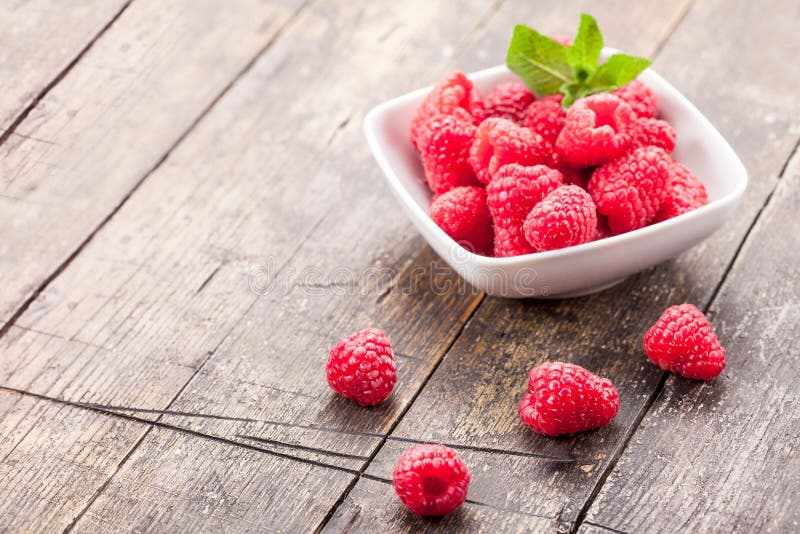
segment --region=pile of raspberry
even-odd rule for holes
[[[421,155],[426,183],[433,193],[429,215],[450,237],[472,252],[488,256],[507,257],[574,246],[635,230],[682,214],[708,203],[706,188],[688,168],[672,158],[677,133],[667,121],[657,117],[657,96],[638,79],[612,92],[592,95],[577,100],[568,110],[562,107],[562,95],[549,95],[538,98],[521,82],[499,83],[484,99],[464,73],[456,72],[445,76],[419,106],[411,122],[411,140]]]

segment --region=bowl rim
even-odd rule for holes
[[[640,76],[646,84],[649,79],[670,89],[675,100],[708,128],[714,131],[719,138],[723,152],[720,157],[728,160],[741,171],[737,173],[741,179],[729,192],[705,205],[675,217],[628,232],[599,240],[560,249],[501,258],[477,254],[461,246],[442,230],[421,207],[402,183],[394,168],[385,156],[383,148],[378,139],[378,124],[383,115],[395,108],[423,98],[433,89],[432,85],[403,94],[378,104],[369,110],[363,120],[363,129],[369,146],[382,171],[389,177],[387,181],[394,192],[415,218],[452,250],[457,247],[459,256],[480,267],[508,267],[581,254],[596,249],[616,246],[646,237],[648,233],[668,231],[672,227],[700,218],[711,211],[715,211],[740,200],[749,182],[746,168],[730,144],[697,107],[676,88],[654,70],[648,67]],[[476,83],[512,72],[503,64],[466,74],[470,80]],[[604,54],[615,51],[606,47]]]

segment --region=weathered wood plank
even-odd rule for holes
[[[146,438],[148,446],[138,448],[78,523],[75,532],[122,531],[159,532],[306,532],[314,528],[314,520],[324,517],[352,475],[286,459],[279,459],[262,453],[156,427]]]
[[[252,333],[243,325],[230,338],[262,336],[246,351],[230,342],[236,352],[218,347],[258,297],[247,282],[254,269],[265,267],[270,280],[298,254],[305,238],[335,209],[346,223],[337,227],[353,235],[366,221],[347,218],[346,198],[365,207],[390,235],[404,235],[398,250],[388,247],[377,257],[364,254],[363,267],[381,259],[398,268],[404,280],[413,277],[411,254],[431,258],[429,251],[420,250],[404,219],[382,217],[371,204],[377,197],[389,200],[364,147],[358,122],[378,90],[385,96],[417,85],[410,73],[438,76],[448,58],[441,49],[475,26],[488,8],[483,1],[464,4],[458,22],[432,3],[422,1],[394,6],[379,5],[323,4],[304,11],[286,33],[172,153],[58,277],[45,289],[1,340],[0,384],[75,401],[162,410],[184,389],[189,395],[216,394],[188,381],[222,349],[226,357],[215,370],[228,369],[228,379],[247,394],[226,396],[214,407],[226,415],[275,416],[297,420],[298,401],[311,400],[332,425],[355,413],[386,426],[414,391],[404,387],[401,400],[374,411],[357,410],[331,395],[320,372],[332,339],[369,319],[377,302],[400,298],[417,314],[414,324],[425,325],[426,347],[440,356],[479,299],[477,294],[460,297],[454,289],[441,298],[424,288],[407,296],[372,292],[343,296],[316,315],[299,322],[312,305],[295,286],[288,295],[278,290],[262,295],[268,320]],[[145,513],[143,508],[116,509],[113,500],[99,499],[76,526]],[[308,499],[338,497],[347,486],[339,476],[338,489],[322,496],[307,487],[293,497],[298,507],[308,506]],[[400,380],[432,365],[432,360],[409,354]],[[86,505],[98,485],[74,483],[60,491],[80,494]],[[158,444],[150,434],[142,442],[140,457],[149,462]],[[308,529],[323,521],[325,514],[307,513],[301,518]],[[342,248],[325,244],[326,266],[342,254]],[[191,514],[190,503],[178,494],[170,505]],[[42,461],[16,464],[15,470],[41,471]],[[358,184],[359,170],[369,165],[373,178]],[[426,41],[427,51],[409,54],[413,42]],[[389,308],[395,324],[406,318],[403,309]],[[214,434],[214,420],[203,420],[200,430]],[[244,321],[252,327],[260,318],[255,312]],[[132,479],[119,479],[120,488],[129,489]],[[332,52],[349,60],[331,63]],[[99,446],[113,435],[97,434]],[[55,517],[52,526],[63,526],[64,517]],[[153,468],[168,469],[171,464],[159,463]],[[155,420],[158,414],[136,412]],[[346,311],[335,306],[349,300]],[[125,454],[115,458],[124,468]],[[368,452],[380,441],[373,438]]]
[[[263,420],[299,421],[353,431],[386,432],[402,413],[474,307],[481,297],[469,289],[458,287],[448,268],[430,253],[400,214],[375,174],[367,182],[362,169],[371,167],[369,156],[362,150],[358,121],[339,132],[342,138],[327,157],[329,166],[341,171],[338,196],[343,202],[330,211],[283,270],[298,274],[289,294],[275,290],[258,301],[173,405],[176,410],[195,413],[222,413],[257,418],[259,423],[166,416],[165,422],[226,436],[247,435],[330,451],[357,454],[361,459],[343,459],[303,450],[294,453],[357,469],[381,442],[376,436],[352,436],[343,441],[342,434],[266,424]],[[372,324],[387,329],[401,358],[400,379],[392,404],[366,411],[332,394],[321,379],[321,363],[328,349],[343,333]],[[494,52],[461,68],[479,68],[502,59],[512,17],[502,9],[488,27],[503,32],[503,38],[481,26],[478,48]],[[370,95],[402,92],[398,86],[385,87],[387,76],[377,71],[373,80],[340,78],[345,93],[351,96],[353,107],[362,111]],[[446,68],[433,62],[446,40],[438,47],[429,42],[427,52],[421,49],[410,59],[401,53],[396,61],[389,61],[384,69],[410,73],[419,63],[433,80]],[[386,268],[395,284],[390,293],[374,292],[364,281],[376,265]],[[429,286],[436,275],[441,288],[449,281],[451,288],[438,294]],[[580,8],[575,6],[575,13],[564,14],[574,26]],[[400,84],[412,88],[420,83],[410,78]],[[406,290],[414,282],[418,287]]]
[[[752,232],[710,310],[710,318],[728,351],[728,364],[722,375],[711,383],[702,383],[671,376],[586,516],[595,523],[630,532],[638,532],[658,525],[659,530],[709,531],[796,532],[800,524],[797,496],[800,492],[800,394],[796,388],[800,377],[800,339],[796,325],[800,317],[800,252],[793,240],[785,238],[786,229],[800,226],[800,154],[796,154],[793,162]]]
[[[778,1],[751,7],[751,16],[740,19],[721,15],[733,9],[724,2],[705,2],[691,9],[656,61],[656,68],[689,96],[731,140],[751,171],[752,183],[738,217],[711,240],[600,295],[567,301],[527,302],[486,299],[392,435],[396,437],[505,448],[575,458],[573,465],[540,459],[490,456],[475,462],[480,475],[473,478],[470,496],[493,506],[549,518],[554,529],[573,529],[601,479],[613,462],[661,383],[662,373],[648,363],[641,351],[641,335],[667,305],[687,300],[706,305],[755,216],[777,181],[775,177],[795,142],[800,116],[800,105],[791,88],[799,82],[795,71],[777,69],[778,57],[766,61],[757,48],[742,50],[734,44],[747,26],[747,32],[756,43],[781,42],[787,58],[799,53],[790,23],[774,25],[768,21],[798,8]],[[613,423],[600,431],[557,440],[537,436],[524,427],[516,415],[516,404],[525,387],[527,370],[545,360],[564,360],[577,363],[611,378],[621,392],[622,409]],[[376,528],[372,522],[359,523],[359,510],[371,507],[371,501],[357,501],[353,492],[335,515],[330,525],[356,524],[356,528]],[[368,471],[386,477],[401,448],[388,443],[379,453]],[[766,68],[777,76],[767,89],[752,73]],[[392,518],[377,528],[413,529],[418,525]],[[705,30],[712,22],[719,39],[708,40]],[[698,67],[698,49],[702,60],[714,63],[714,68]]]
[[[4,30],[0,35],[0,100],[0,137],[34,102],[60,74],[68,68],[127,4],[129,0],[91,0],[66,3],[56,0],[31,0],[23,2],[0,2],[0,17]]]
[[[64,263],[160,160],[269,41],[300,1],[264,3],[257,0],[236,0],[222,9],[211,0],[155,2],[149,0],[132,4],[115,24],[84,56],[79,63],[43,98],[0,148],[0,226],[5,229],[0,245],[0,276],[5,282],[0,298],[0,327],[10,319],[50,275]]]
[[[4,415],[0,424],[0,531],[53,531],[53,526],[77,519],[85,507],[85,496],[75,488],[83,486],[92,491],[103,486],[118,467],[120,458],[130,452],[144,434],[156,450],[134,453],[114,480],[98,498],[99,505],[112,511],[106,515],[84,514],[77,530],[93,532],[124,531],[194,532],[201,531],[303,531],[309,528],[308,518],[323,518],[352,475],[269,455],[255,450],[237,447],[163,427],[149,429],[148,423],[120,419],[116,416],[0,391],[0,409]],[[37,469],[22,469],[18,466],[42,466]]]
[[[39,532],[60,530],[83,509],[86,500],[95,488],[101,485],[115,469],[119,458],[132,448],[146,428],[146,424],[121,421],[116,418],[11,393],[0,391],[0,532]],[[96,442],[96,436],[114,436],[100,443]]]

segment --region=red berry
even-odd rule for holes
[[[396,372],[391,345],[381,330],[369,328],[350,335],[337,343],[331,350],[326,366],[327,381],[333,390],[363,406],[375,405],[387,399],[391,393],[396,381]]]
[[[482,122],[478,128],[470,153],[470,162],[479,181],[485,184],[490,183],[498,169],[504,165],[515,163],[526,165],[547,164],[551,162],[552,147],[539,135],[506,119],[496,118],[489,118]]]
[[[465,501],[470,480],[470,475],[466,466],[454,450],[441,445],[426,445],[413,446],[400,457],[393,472],[393,483],[395,491],[405,506],[414,513],[423,516],[444,516],[454,511]]]
[[[430,215],[433,221],[453,239],[466,249],[480,254],[489,255],[492,249],[493,234],[491,217],[487,204],[487,194],[483,188],[474,186],[455,187],[447,192],[433,199],[430,208]]]
[[[561,172],[544,165],[525,166],[517,164],[510,164],[499,168],[495,178],[486,188],[488,206],[493,218],[499,219],[512,220],[521,224],[532,208],[551,192],[564,183]]]
[[[569,165],[560,164],[555,167],[561,172],[564,177],[564,184],[571,185],[575,185],[581,187],[582,189],[586,189],[588,184],[589,176],[587,169],[579,169],[568,166]]]
[[[602,427],[609,423],[619,411],[619,394],[609,379],[600,377],[577,365],[559,362],[546,362],[532,369],[529,375],[528,391],[524,394],[519,404],[518,411],[522,421],[538,433],[550,436],[569,434]]]
[[[560,172],[543,165],[524,166],[517,164],[510,164],[502,167],[497,171],[496,176],[486,188],[488,207],[493,219],[495,232],[494,255],[498,257],[508,257],[531,253],[535,251],[526,239],[522,228],[526,217],[533,207],[552,191],[563,183],[563,177]]]
[[[486,115],[488,117],[501,117],[521,124],[524,119],[526,110],[531,103],[535,100],[535,97],[525,84],[517,82],[510,82],[496,85],[484,100]]]
[[[426,97],[417,109],[411,121],[410,133],[413,144],[419,148],[419,131],[426,122],[433,116],[437,114],[453,114],[459,109],[463,109],[471,117],[474,124],[479,124],[484,118],[484,106],[480,95],[470,80],[461,72],[454,72],[443,77]],[[460,118],[464,119],[466,115],[461,111]]]
[[[447,115],[439,114],[434,116],[426,123],[419,140],[426,181],[431,190],[438,194],[446,192],[455,187],[470,185],[480,185],[475,176],[468,159],[476,128],[473,124],[459,119],[454,115]]]
[[[524,224],[524,232],[527,239],[536,250],[543,251],[564,248],[590,242],[594,237],[597,226],[596,208],[590,196],[586,191],[575,185],[565,185],[554,190],[535,206],[527,217]]]
[[[557,139],[565,123],[566,113],[562,106],[563,95],[559,94],[555,94],[546,96],[530,104],[526,111],[524,121],[524,126],[539,134],[552,145],[555,145]]]
[[[641,118],[636,121],[633,146],[657,146],[662,148],[669,153],[673,152],[676,144],[677,134],[673,127],[666,121],[653,118]]]
[[[637,80],[634,80],[624,86],[612,92],[612,93],[620,98],[627,103],[632,109],[637,117],[644,118],[654,118],[657,113],[657,99],[654,93],[643,83]]]
[[[665,196],[665,185],[669,173],[670,161],[669,155],[661,148],[650,146],[634,149],[595,170],[588,184],[588,190],[601,214],[608,216],[608,222],[611,232],[615,235],[643,227],[652,221]]]
[[[671,165],[666,184],[666,197],[653,221],[660,222],[695,209],[708,203],[708,195],[705,187],[693,173],[683,164],[673,161]]]
[[[632,144],[635,122],[635,117],[630,107],[618,98],[608,93],[602,93],[580,99],[567,111],[564,126],[557,139],[555,148],[561,162],[577,167],[586,167],[605,163],[628,149]]]
[[[709,380],[719,375],[725,367],[725,350],[721,345],[704,314],[692,304],[682,304],[667,308],[653,326],[648,330],[644,337],[644,350],[650,360],[663,369],[678,373],[687,378],[702,380]]]
[[[536,251],[526,238],[524,232],[522,225],[508,224],[502,221],[495,223],[494,250],[494,257],[511,257],[532,254]]]
[[[609,230],[607,219],[603,216],[598,213],[597,216],[597,226],[593,240],[596,241],[604,239],[612,236],[610,229]]]

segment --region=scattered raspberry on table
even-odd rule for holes
[[[369,406],[381,403],[390,396],[396,381],[396,371],[391,345],[383,332],[372,328],[367,328],[342,339],[331,349],[326,366],[327,381],[333,390],[363,406]]]
[[[454,511],[465,501],[470,480],[470,472],[459,456],[453,449],[440,445],[425,444],[413,447],[400,456],[393,473],[393,483],[395,491],[404,505],[414,513],[423,516],[444,516]]]
[[[710,380],[719,375],[725,367],[726,352],[720,343],[705,315],[691,303],[668,307],[653,326],[645,334],[643,343],[645,352],[650,360],[663,369],[678,373],[687,378],[702,380]]]
[[[609,379],[600,377],[577,365],[559,362],[546,362],[529,371],[528,389],[519,402],[518,411],[520,419],[538,433],[549,436],[557,436],[595,429],[607,425],[616,415],[619,409],[619,394]]]

